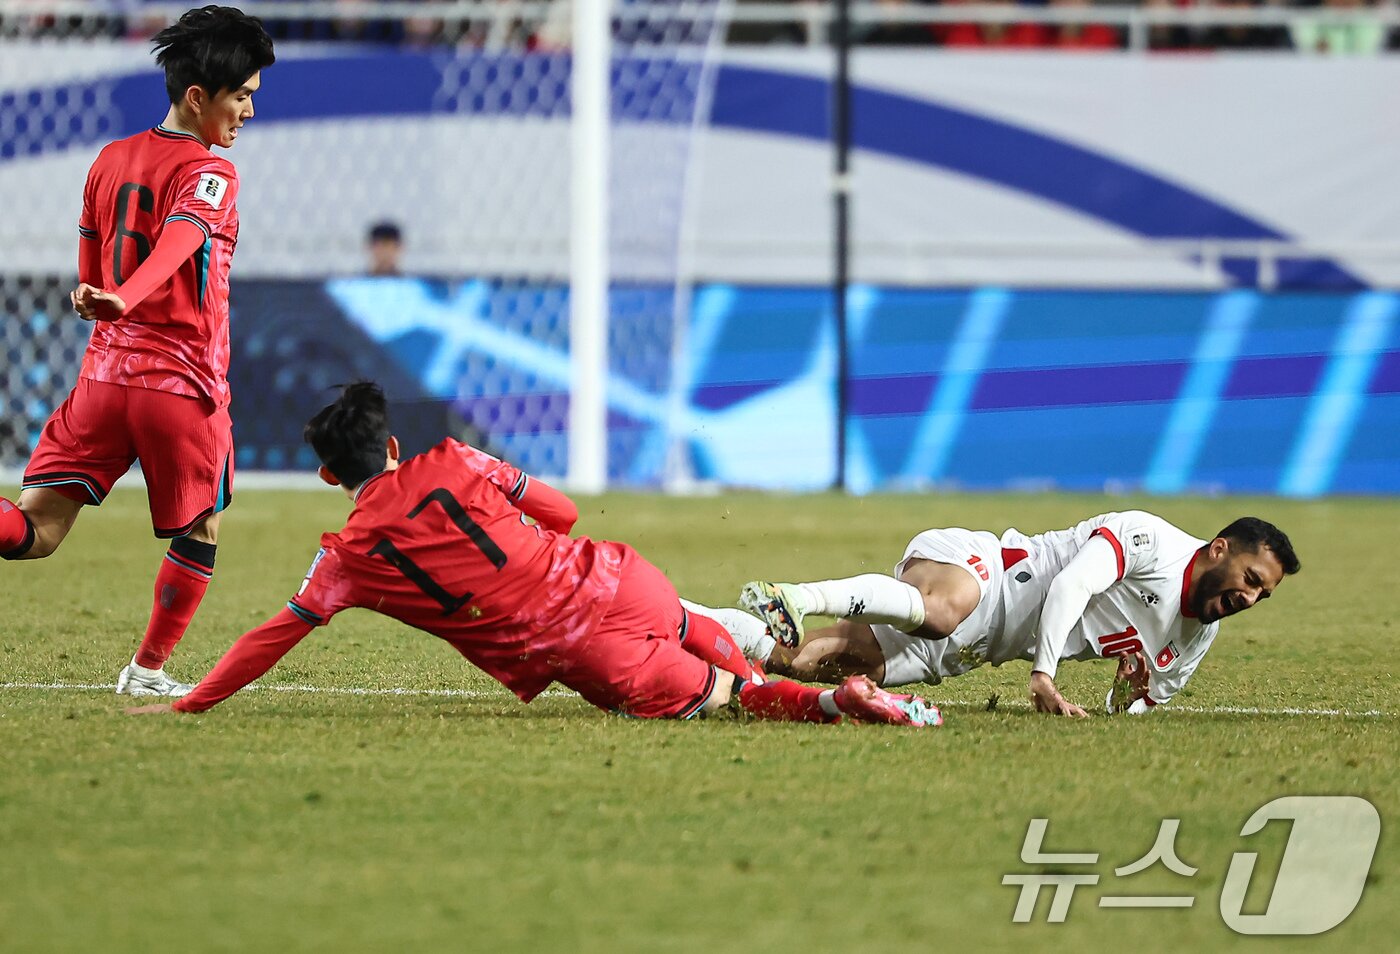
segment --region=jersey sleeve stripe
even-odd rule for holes
[[[293,601],[288,601],[287,608],[305,622],[317,626],[323,625],[325,621],[323,617],[299,606]]]
[[[164,221],[167,224],[173,221],[187,221],[193,223],[203,231],[208,239],[212,236],[212,230],[210,226],[199,218],[188,214],[180,213],[175,213],[168,216]]]
[[[99,239],[99,233],[94,229],[79,226],[78,230],[80,237],[84,239],[95,240]]]
[[[1115,552],[1117,560],[1117,574],[1119,580],[1123,579],[1125,572],[1125,557],[1123,547],[1111,530],[1106,527],[1100,527],[1092,531],[1091,536],[1101,536],[1111,544]]]
[[[522,472],[510,491],[508,496],[515,500],[521,499],[525,494],[528,488],[528,475]]]

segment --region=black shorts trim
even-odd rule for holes
[[[293,601],[288,601],[286,608],[304,622],[314,626],[320,626],[325,624],[325,618],[298,605]]]
[[[86,490],[91,504],[100,507],[109,490],[90,475],[82,472],[50,472],[37,474],[25,474],[22,480],[22,487],[26,489],[70,485],[77,485]]]
[[[211,506],[203,511],[195,518],[182,527],[173,529],[159,528],[154,528],[154,536],[159,539],[168,539],[187,535],[200,522],[217,512],[215,508]]]
[[[227,509],[233,499],[230,463],[232,454],[230,453],[225,460],[214,505],[202,511],[199,515],[182,527],[173,529],[163,528],[154,528],[154,536],[159,539],[168,539],[187,535],[199,522],[212,515],[220,513]]]

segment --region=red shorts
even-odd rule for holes
[[[698,713],[713,690],[716,677],[714,667],[687,652],[680,643],[686,614],[671,583],[658,569],[629,548],[614,602],[597,629],[578,646],[558,680],[599,708],[639,718],[690,718]]]
[[[113,485],[139,459],[144,473],[155,536],[163,538],[183,536],[205,517],[223,511],[231,501],[233,470],[231,420],[226,408],[211,411],[200,399],[137,387],[128,387],[80,378],[72,392],[47,422],[25,471],[23,488],[47,487],[81,503],[100,505]]]

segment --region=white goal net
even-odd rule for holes
[[[243,467],[298,466],[295,448],[259,445],[280,440],[248,417],[296,413],[325,394],[294,394],[351,373],[387,374],[401,385],[401,400],[444,404],[493,450],[542,475],[565,475],[570,457],[569,405],[581,383],[570,367],[572,69],[575,58],[572,3],[459,2],[437,4],[243,3],[241,8],[262,17],[277,43],[278,63],[266,72],[251,127],[228,156],[239,167],[242,229],[234,262],[233,315],[236,437]],[[155,125],[165,113],[164,90],[146,41],[184,5],[0,0],[0,448],[0,468],[22,466],[42,421],[72,386],[87,328],[68,313],[66,294],[75,279],[76,224],[86,170],[102,144]],[[599,437],[609,483],[660,486],[687,471],[674,365],[683,340],[691,277],[683,255],[697,129],[704,126],[727,0],[619,0],[611,7],[608,147],[607,208],[606,355],[590,384],[606,403],[606,432]],[[303,355],[280,353],[247,336],[299,320],[345,352],[353,341],[373,358],[341,357],[317,371],[318,348],[302,342]],[[403,238],[398,277],[370,276],[366,236],[375,224],[393,224]]]

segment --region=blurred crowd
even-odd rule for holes
[[[1176,51],[1226,49],[1289,50],[1341,54],[1365,54],[1400,48],[1400,29],[1392,29],[1379,17],[1368,19],[1363,12],[1390,5],[1379,0],[1150,0],[1119,2],[1087,0],[974,0],[982,6],[1086,12],[1096,8],[1119,10],[1137,7],[1234,14],[1257,10],[1292,12],[1288,23],[1252,24],[1152,25],[1147,28],[1146,46],[1151,50]],[[1030,21],[989,24],[966,22],[922,24],[896,23],[859,27],[856,42],[867,44],[929,45],[971,48],[1119,49],[1128,45],[1124,30],[1109,23],[1082,22],[1058,24]],[[870,0],[877,7],[905,11],[922,6],[955,6],[972,0]],[[1356,14],[1345,23],[1329,22],[1326,15],[1334,11],[1346,11]]]
[[[1330,54],[1369,54],[1400,49],[1400,27],[1393,28],[1382,16],[1365,14],[1398,4],[1400,0],[852,0],[869,12],[888,12],[891,18],[881,23],[865,18],[855,28],[853,40],[863,45],[1092,50],[1121,49],[1129,44],[1124,27],[1108,22],[1047,23],[1035,11],[1078,11],[1156,8],[1232,14],[1253,10],[1290,11],[1288,23],[1214,24],[1154,24],[1147,28],[1145,47],[1152,50],[1177,51],[1229,49],[1288,50]],[[497,0],[490,15],[473,18],[434,16],[434,8],[444,0],[418,0],[422,16],[377,19],[372,17],[298,18],[265,17],[274,39],[396,44],[419,47],[446,46],[544,50],[568,48],[570,35],[570,4],[557,2],[532,5],[547,12],[522,17],[514,0]],[[86,36],[147,38],[166,24],[164,19],[144,12],[141,0],[111,3],[94,0],[92,13],[82,15],[0,14],[0,37]],[[822,16],[814,16],[829,0],[787,0],[793,15],[787,20],[758,21],[736,16],[727,29],[730,44],[809,44],[826,42]],[[1024,22],[1010,14],[1004,22],[909,22],[911,14],[937,7],[948,8],[968,3],[1028,11]],[[736,0],[737,7],[753,4],[773,5],[776,0]],[[1343,21],[1328,17],[1338,11],[1352,14]],[[650,0],[653,7],[664,10],[666,0]]]

